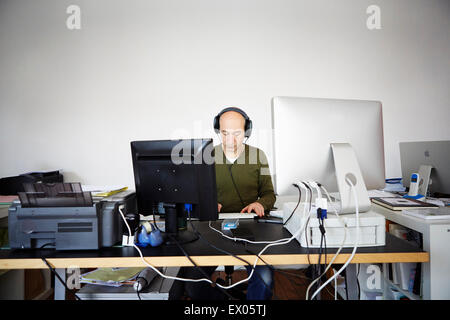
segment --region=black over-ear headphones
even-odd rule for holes
[[[214,119],[213,125],[216,133],[220,133],[220,125],[219,121],[222,114],[229,111],[233,111],[237,112],[243,116],[245,120],[245,124],[244,128],[245,132],[245,137],[248,138],[250,137],[252,129],[252,122],[245,112],[242,110],[238,108],[234,107],[230,107],[223,109]]]

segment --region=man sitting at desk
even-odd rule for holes
[[[214,118],[214,130],[220,134],[221,144],[215,147],[215,161],[218,207],[218,212],[254,212],[261,217],[271,210],[276,200],[266,156],[260,149],[245,144],[244,140],[251,135],[252,122],[243,110],[236,108],[225,108]],[[273,271],[267,266],[257,266],[248,283],[247,300],[265,300],[271,298],[273,286]],[[186,283],[185,289],[190,297],[198,299],[220,299],[222,293],[218,290],[205,283]],[[195,278],[203,277],[199,270],[190,267],[185,276]],[[215,271],[216,267],[204,267],[203,269],[209,276]],[[249,275],[252,267],[246,266]]]
[[[215,120],[215,129],[220,135],[222,144],[215,146],[215,160],[218,206],[219,212],[254,212],[260,217],[269,212],[272,208],[276,200],[267,160],[266,156],[262,150],[248,145],[244,143],[244,139],[249,137],[251,133],[252,124],[245,112],[237,108],[226,108],[219,113]]]

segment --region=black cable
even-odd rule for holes
[[[257,253],[252,252],[252,251],[247,248],[245,250],[249,253],[254,255],[258,257],[267,267],[273,271],[271,272],[279,271],[273,267],[273,266],[269,264]],[[270,290],[265,282],[262,278],[258,273],[256,273],[264,284],[266,288]],[[277,299],[276,295],[272,291],[273,296]]]
[[[42,249],[49,245],[51,245],[55,246],[57,244],[53,243],[47,243],[43,245],[38,249]]]
[[[357,270],[358,268],[357,272],[356,277],[358,289],[358,300],[360,300],[360,295],[361,291],[360,287],[359,278],[360,264],[357,264]]]
[[[207,275],[205,271],[196,264],[189,255],[184,249],[181,245],[176,239],[176,238],[170,235],[168,236],[175,242],[178,247],[182,252],[185,256],[204,277],[210,280],[213,282],[210,277],[210,276]],[[230,299],[234,299],[233,298],[227,291],[222,288],[216,285],[213,285],[213,287],[220,291],[224,294]]]
[[[321,215],[322,214],[321,210],[318,209],[318,214],[317,216],[319,225],[319,229],[321,233],[321,238],[319,250],[318,268],[317,266],[318,271],[318,275],[316,288],[320,287],[320,286],[322,282],[322,274],[324,270],[327,263],[326,254],[326,240],[325,233],[326,233],[324,225],[324,221]],[[325,264],[323,267],[321,263],[322,252],[325,256]]]
[[[232,181],[233,184],[236,191],[241,202],[243,209],[245,206],[245,205],[244,201],[243,201],[236,184],[233,177],[232,170],[232,166],[233,164],[229,165],[228,167]]]
[[[326,237],[324,234],[324,243],[325,259],[325,265],[327,265],[327,246],[326,241]]]
[[[306,276],[304,276],[289,272],[283,270],[275,269],[273,270],[275,271],[286,276],[291,276],[297,278],[298,278],[304,281],[304,283],[304,284],[306,283],[305,281],[308,280],[312,280]]]
[[[179,248],[182,252],[194,266],[196,269],[200,271],[204,277],[212,281],[210,277],[205,273],[203,269],[198,266],[191,258],[184,249],[181,245],[177,240],[175,240],[177,239],[169,234],[169,236],[172,240]],[[165,233],[165,231],[161,231],[158,227],[156,223],[156,220],[154,210],[152,210],[153,217],[153,221],[156,228],[161,232]],[[216,288],[220,291],[226,295],[231,299],[232,298],[224,289],[217,286],[213,286]],[[137,294],[140,301],[141,299],[140,294],[140,290],[137,290]],[[190,220],[190,213],[188,210],[189,214],[189,222]],[[141,278],[145,280],[147,279],[143,278]]]
[[[306,285],[310,284],[305,281],[307,280],[311,281],[314,280],[306,276],[303,276],[296,274],[284,271],[277,269],[270,265],[266,262],[257,254],[247,249],[245,250],[251,254],[258,256],[261,260],[264,263],[275,272],[281,274],[287,278],[289,276],[301,279],[303,283],[301,284],[304,286],[308,286]],[[331,294],[327,287],[323,288],[327,291],[330,296],[333,296],[332,292]],[[295,283],[295,284],[299,285],[296,283]]]
[[[255,272],[255,269],[252,264],[251,264],[247,261],[245,259],[241,258],[234,254],[217,247],[209,242],[207,239],[205,239],[195,227],[192,222],[190,218],[190,211],[188,211],[188,215],[189,219],[188,220],[195,233],[199,236],[199,238],[213,248],[223,253],[231,256],[241,261],[242,261],[252,268],[252,269],[256,275],[257,275],[268,290],[271,290],[259,274],[258,272]]]
[[[307,249],[307,256],[309,265],[311,266],[311,263],[309,255],[309,247],[307,235],[309,220],[310,222],[310,215],[312,204],[312,191],[310,187],[305,183],[304,182],[305,187],[309,190],[310,196],[309,206],[308,217],[305,228],[305,238]]]
[[[319,252],[318,265],[320,266],[322,252],[323,244],[323,235],[321,235],[321,239],[320,243]]]
[[[346,300],[348,300],[349,296],[348,298],[348,286],[347,277],[346,270],[343,271],[344,275],[345,285],[346,296]]]
[[[47,265],[50,270],[57,278],[65,288],[68,291],[72,294],[74,295],[77,300],[81,300],[77,295],[68,288],[66,284],[57,273],[52,266],[51,268],[51,266],[46,259],[46,258],[41,256],[41,258],[46,265]],[[46,243],[39,248],[40,249],[42,249],[49,245],[51,245],[55,246],[57,244],[53,243]]]
[[[158,226],[157,226],[155,214],[154,210],[152,210],[153,219],[153,223],[157,230],[158,230],[162,233],[165,233],[165,231],[160,230]]]
[[[316,283],[313,287],[314,292],[320,286],[321,282],[321,269],[322,271],[321,264],[321,257],[322,253],[323,241],[324,236],[325,235],[321,234],[321,238],[319,250],[319,254],[318,263],[315,267],[314,269],[317,273],[316,274],[318,279]],[[319,225],[321,225],[320,220],[319,218]],[[314,278],[316,278],[315,276]]]
[[[277,269],[270,265],[266,262],[257,254],[247,249],[245,250],[251,254],[258,256],[261,260],[264,263],[275,272],[281,274],[287,278],[287,276],[291,276],[292,277],[301,279],[303,281],[302,285],[306,287],[308,283],[305,281],[307,280],[311,281],[314,280],[306,276],[303,276],[296,274],[284,271]],[[331,295],[329,296],[333,296],[332,292],[331,294],[327,287],[323,288]]]
[[[326,237],[324,234],[324,250],[325,262],[324,269],[326,269],[327,263],[327,250]],[[326,273],[324,276],[326,280]]]
[[[301,201],[301,188],[296,184],[292,184],[298,189],[299,193],[299,198],[296,206],[292,212],[289,217],[283,224],[283,226],[287,224],[297,209],[297,208],[299,205]]]
[[[226,251],[219,248],[218,248],[205,239],[203,237],[198,230],[197,230],[192,222],[191,217],[191,212],[192,211],[188,210],[188,219],[189,223],[194,231],[195,234],[203,241],[204,241],[212,247],[218,250],[228,254],[232,255],[231,253],[227,253]],[[203,275],[207,278],[209,278],[203,270],[203,269],[199,268],[195,263],[184,250],[178,242],[177,240],[176,242],[178,246],[193,265],[197,267]],[[217,288],[225,294],[229,299],[233,299],[233,297],[224,289],[216,285],[215,288]],[[250,263],[234,255],[233,256],[245,262],[250,265]]]
[[[239,257],[238,256],[223,249],[219,248],[212,244],[206,239],[204,238],[194,225],[191,220],[190,211],[188,211],[188,220],[191,225],[192,229],[194,230],[195,234],[197,234],[199,238],[200,239],[213,248],[218,251],[231,256],[245,263],[250,267],[251,267],[254,272],[260,279],[264,285],[265,285],[266,289],[271,290],[267,285],[258,272],[255,272],[255,270],[254,266],[244,259]]]
[[[321,267],[320,274],[321,275],[323,274],[322,270],[325,271],[327,264],[327,248],[325,230],[324,224],[324,220],[322,218],[321,221],[322,230],[320,230],[324,233],[322,234],[324,245],[324,257],[325,263],[323,267]],[[324,277],[325,279],[323,280],[326,280],[326,275],[325,274],[320,278],[319,283],[322,281],[322,277]]]
[[[51,271],[63,285],[67,291],[68,291],[72,294],[73,294],[76,299],[77,300],[81,300],[77,295],[68,288],[66,284],[57,273],[54,269],[47,261],[44,257],[41,257],[41,258]]]
[[[325,260],[325,264],[324,269],[326,269],[327,261],[327,249],[326,240],[325,231],[324,222],[322,218],[322,226],[324,241],[324,250]],[[319,188],[325,188],[318,182],[316,182]],[[325,275],[324,275],[325,277],[327,276]]]

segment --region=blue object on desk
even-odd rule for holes
[[[383,191],[392,192],[403,192],[407,189],[403,186],[402,182],[402,178],[391,178],[385,180],[386,184],[384,189],[383,190]]]
[[[388,178],[390,179],[386,179],[385,182],[388,184],[397,184],[402,183],[402,178]]]
[[[227,220],[223,220],[222,225],[222,230],[229,230],[236,229],[239,225],[239,219],[225,219]]]
[[[318,208],[317,211],[317,217],[318,219],[322,219],[322,220],[327,218],[327,211],[326,209]]]
[[[157,229],[151,224],[152,231],[149,233],[147,233],[146,228],[142,225],[141,230],[138,236],[138,241],[137,245],[141,247],[147,247],[145,246],[150,245],[153,247],[160,246],[163,242],[163,238],[159,229]]]
[[[190,212],[192,211],[192,204],[185,204],[185,211]]]
[[[425,196],[420,194],[414,195],[416,196],[411,196],[407,194],[403,196],[403,198],[416,200],[420,200],[425,198]]]

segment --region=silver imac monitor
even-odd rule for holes
[[[399,144],[401,161],[402,175],[402,180],[405,187],[409,187],[411,174],[414,173],[419,173],[420,166],[432,166],[430,177],[429,175],[430,182],[427,186],[423,186],[425,191],[427,188],[431,195],[439,197],[448,197],[450,194],[450,141],[429,141],[407,142],[400,142]],[[421,180],[427,177],[420,177]]]
[[[367,190],[384,188],[385,184],[385,172],[383,130],[382,109],[381,103],[377,101],[345,100],[314,98],[286,97],[273,97],[272,102],[272,118],[274,157],[274,186],[276,194],[280,196],[297,194],[297,189],[293,187],[293,182],[312,180],[321,183],[329,192],[339,192],[342,201],[351,202],[351,190],[346,186],[345,179],[348,175],[353,176],[359,191],[357,196],[367,212],[370,208],[370,201],[367,194]],[[354,208],[342,208],[341,213],[354,213]],[[347,146],[349,150],[339,151],[337,146]]]

